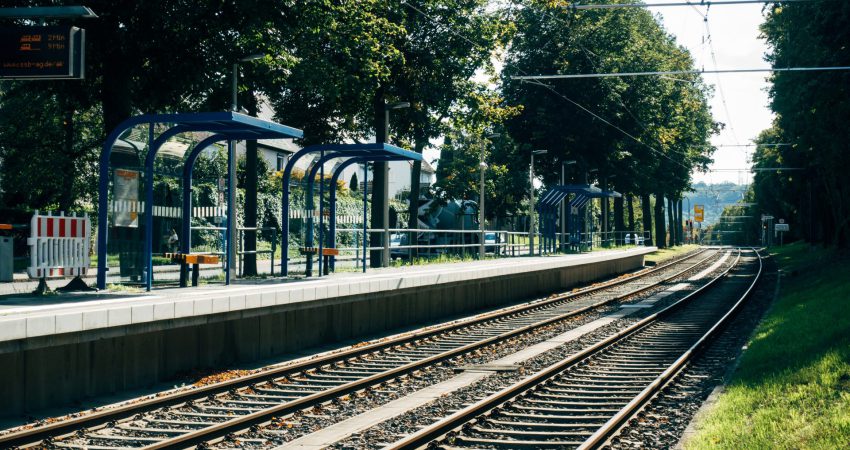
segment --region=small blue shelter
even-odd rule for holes
[[[546,251],[551,252],[557,249],[557,238],[558,212],[562,201],[567,200],[566,210],[567,214],[566,221],[566,229],[569,236],[568,246],[575,248],[580,244],[579,219],[581,212],[593,198],[612,198],[623,196],[615,191],[604,191],[595,186],[584,184],[572,184],[570,185],[556,185],[549,188],[540,198],[536,206],[540,218],[539,223],[541,238],[539,244],[541,252]]]
[[[143,257],[147,275],[143,280],[148,291],[152,287],[153,211],[153,186],[154,162],[158,151],[169,139],[182,133],[195,132],[209,132],[214,134],[198,143],[191,152],[184,166],[183,179],[182,226],[181,252],[188,253],[190,249],[191,197],[191,178],[193,165],[201,151],[217,142],[252,139],[303,138],[303,131],[287,126],[234,112],[205,112],[197,113],[150,114],[132,117],[124,121],[109,134],[103,146],[100,161],[98,212],[98,239],[97,243],[98,261],[97,285],[101,290],[106,286],[110,164],[110,158],[113,147],[121,135],[136,126],[149,125],[148,147],[144,168],[145,191],[143,216],[145,223]],[[234,251],[234,243],[225,241],[226,255]],[[236,225],[228,214],[226,226],[230,237],[230,229]],[[158,136],[154,136],[155,126],[167,126]],[[228,176],[227,189],[235,188],[235,181]],[[228,174],[234,161],[228,157]]]
[[[284,169],[282,180],[283,189],[281,225],[283,237],[281,263],[283,276],[288,276],[288,265],[290,184],[293,169],[300,159],[310,154],[318,156],[305,178],[307,182],[305,193],[305,203],[307,211],[307,227],[304,246],[311,249],[314,245],[314,180],[317,174],[320,175],[319,196],[319,244],[316,253],[321,261],[324,248],[335,248],[336,228],[336,182],[344,169],[352,164],[382,161],[422,160],[421,154],[384,143],[367,143],[365,144],[327,144],[305,147],[292,156]],[[324,166],[326,162],[339,158],[344,159],[343,163],[338,165],[330,178],[329,220],[330,224],[328,236],[324,234],[324,195],[325,187]],[[363,268],[365,272],[368,249],[367,211],[368,180],[364,179],[363,216]],[[307,253],[306,276],[312,275],[312,255]],[[333,267],[333,257],[330,256],[330,266]],[[320,263],[319,273],[321,276],[322,268]]]

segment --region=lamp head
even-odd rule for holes
[[[262,53],[254,53],[256,54],[251,54],[243,57],[238,60],[241,62],[245,62],[252,61],[264,58],[266,55]]]
[[[390,109],[396,110],[397,109],[401,109],[408,108],[412,105],[408,102],[397,102],[392,104],[388,105]]]
[[[547,149],[538,149],[532,151],[532,154],[537,155],[545,154],[549,152],[548,151]]]

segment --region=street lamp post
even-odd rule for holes
[[[237,98],[238,90],[238,77],[239,63],[252,61],[264,58],[266,55],[259,53],[253,54],[240,58],[237,62],[233,64],[232,81],[232,97],[231,110],[238,113],[238,102]]]
[[[236,203],[237,199],[236,190],[236,148],[234,140],[228,140],[228,208],[226,228],[226,253],[227,269],[225,273],[225,280],[226,284],[230,284],[231,279],[236,277],[236,260],[238,233],[237,226],[238,222],[236,217],[237,213]],[[231,110],[238,113],[238,104],[237,100],[238,88],[238,77],[239,63],[251,61],[263,58],[264,54],[253,54],[241,58],[233,64],[231,91],[232,95]]]
[[[585,208],[584,227],[586,236],[587,236],[589,244],[592,248],[593,238],[592,234],[594,229],[589,225],[592,225],[592,213],[589,221],[588,216],[590,208]],[[595,168],[596,169],[591,169],[585,172],[585,184],[590,185],[590,180],[589,176],[593,173],[598,172],[600,170]]]
[[[566,197],[561,201],[560,216],[560,222],[561,234],[560,238],[561,248],[561,252],[565,252],[566,240],[566,201],[567,203]],[[570,160],[566,161],[563,161],[561,167],[561,186],[565,185],[565,166],[570,165],[576,164],[578,162],[575,160]]]
[[[534,202],[534,186],[533,182],[534,178],[534,156],[545,154],[549,151],[545,149],[538,149],[531,152],[529,177],[530,185],[529,195],[530,199],[529,204],[529,255],[534,256],[534,239],[536,230],[535,227]]]
[[[610,224],[611,220],[610,211],[611,203],[606,193],[606,197],[603,198],[604,204],[603,216],[604,224],[604,232],[602,238],[606,248],[611,245],[612,241],[616,241],[610,237],[617,234],[616,233],[612,233],[610,229],[615,227]],[[616,178],[616,174],[612,175],[606,175],[603,179],[603,183],[602,190],[607,192],[609,180]],[[616,225],[616,218],[614,218],[615,223]]]
[[[487,167],[485,160],[484,148],[483,146],[480,155],[479,167],[480,169],[479,204],[479,229],[480,233],[479,246],[479,259],[483,260],[485,256],[484,233],[485,209],[484,211],[485,193],[485,171]],[[496,138],[501,135],[498,133],[492,133],[486,136],[488,140]]]
[[[383,201],[383,221],[382,225],[384,230],[382,242],[384,248],[381,260],[381,267],[388,267],[390,263],[390,249],[389,226],[389,183],[388,162],[376,162],[373,166],[375,169],[383,171],[383,192],[386,197]],[[410,102],[397,102],[388,105],[384,108],[385,114],[385,142],[390,143],[390,111],[399,109],[410,108]]]

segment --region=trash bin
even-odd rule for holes
[[[13,268],[14,264],[13,251],[13,237],[9,236],[0,236],[0,282],[9,282],[13,281]]]

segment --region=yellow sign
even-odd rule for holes
[[[703,222],[704,218],[704,205],[694,205],[694,220],[697,222]]]

